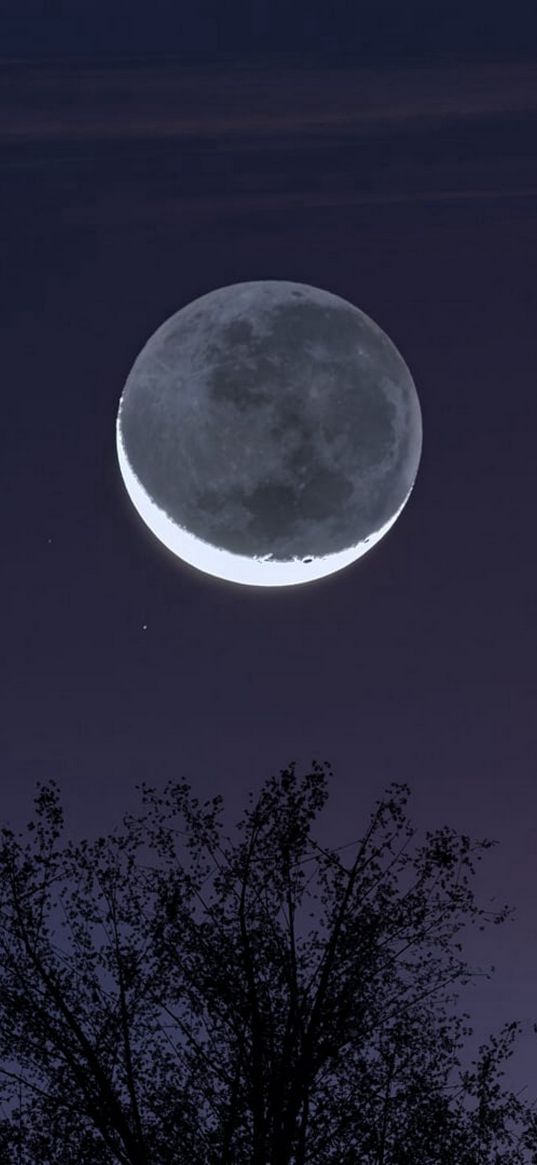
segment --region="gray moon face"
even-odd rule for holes
[[[197,299],[166,320],[149,339],[131,369],[120,401],[117,423],[117,450],[122,477],[132,502],[153,533],[181,559],[213,575],[249,585],[274,586],[301,583],[326,575],[354,561],[379,541],[398,517],[412,490],[420,459],[422,438],[421,412],[414,383],[404,360],[384,332],[363,312],[335,294],[299,283],[269,280],[224,286]]]

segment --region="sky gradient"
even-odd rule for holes
[[[446,824],[502,843],[488,856],[480,881],[485,898],[514,904],[518,918],[468,948],[498,967],[492,984],[472,988],[465,1001],[484,1032],[510,1018],[537,1019],[537,931],[533,889],[537,867],[537,660],[536,432],[537,91],[534,66],[525,59],[340,64],[269,59],[263,63],[73,60],[69,38],[56,44],[56,60],[10,61],[2,75],[0,220],[3,378],[3,593],[2,817],[18,825],[28,818],[36,781],[54,777],[61,786],[73,835],[108,831],[136,803],[135,782],[187,778],[201,797],[222,792],[231,818],[240,814],[248,792],[291,760],[330,759],[336,776],[322,825],[327,843],[340,844],[358,838],[375,799],[393,779],[410,782],[412,815],[423,829]],[[216,286],[261,278],[294,280],[325,288],[357,304],[387,332],[407,362],[419,392],[424,428],[423,458],[412,497],[393,529],[368,555],[340,573],[303,587],[252,590],[211,578],[175,560],[141,524],[122,486],[115,451],[115,416],[124,381],[142,345],[165,317]],[[524,1042],[512,1082],[536,1080],[537,1043]],[[10,46],[13,58],[21,51],[14,31]]]

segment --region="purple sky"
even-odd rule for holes
[[[108,831],[136,801],[135,782],[187,778],[201,796],[222,792],[233,818],[241,812],[248,792],[291,760],[330,759],[336,776],[322,826],[327,843],[340,844],[358,838],[375,799],[393,779],[411,783],[413,818],[425,829],[445,824],[502,842],[488,857],[480,880],[483,896],[515,905],[518,918],[468,949],[498,969],[492,984],[475,987],[465,1002],[484,1031],[512,1017],[537,1019],[537,924],[533,905],[537,858],[537,643],[536,454],[537,89],[532,65],[518,60],[302,68],[272,59],[263,67],[69,64],[66,41],[63,61],[4,68],[1,212],[3,491],[8,500],[2,530],[2,815],[17,824],[28,818],[36,781],[54,777],[61,785],[73,834]],[[251,590],[209,578],[172,558],[141,525],[123,490],[115,457],[115,418],[119,396],[133,360],[150,334],[169,314],[216,286],[264,277],[309,283],[342,295],[371,315],[396,343],[413,373],[422,405],[425,448],[415,490],[402,516],[380,546],[355,565],[323,581],[287,590]],[[534,1084],[537,1044],[526,1041],[513,1068],[512,1082]]]

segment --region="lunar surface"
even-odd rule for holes
[[[412,490],[420,460],[422,437],[421,413],[414,383],[404,360],[386,334],[362,311],[335,294],[301,283],[267,280],[225,286],[196,299],[165,321],[150,338],[133,365],[120,400],[117,422],[117,450],[123,481],[137,511],[157,538],[182,560],[214,576],[255,586],[284,586],[314,580],[350,564],[377,543],[398,518]]]

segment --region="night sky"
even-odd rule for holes
[[[478,879],[483,902],[516,907],[516,920],[470,941],[468,952],[497,975],[467,991],[464,1001],[482,1035],[511,1018],[537,1019],[537,558],[536,535],[537,465],[537,78],[528,12],[517,6],[438,5],[434,28],[422,5],[363,4],[362,36],[355,35],[349,7],[301,6],[257,6],[250,36],[245,2],[224,19],[210,4],[133,3],[13,0],[2,16],[0,246],[2,377],[2,818],[18,826],[28,819],[37,780],[56,779],[60,785],[73,836],[107,832],[137,803],[136,782],[187,778],[201,797],[223,792],[230,823],[242,812],[248,793],[291,761],[330,760],[336,774],[321,826],[327,845],[358,839],[376,799],[394,779],[410,783],[412,816],[421,829],[449,824],[465,832],[499,839]],[[270,591],[225,583],[180,563],[147,532],[125,494],[115,456],[115,421],[119,397],[135,356],[157,326],[177,309],[218,286],[262,278],[306,282],[345,297],[372,317],[396,344],[414,375],[423,413],[424,446],[416,487],[404,512],[386,538],[358,563],[320,582]],[[537,1096],[537,1038],[523,1040],[509,1079]]]

